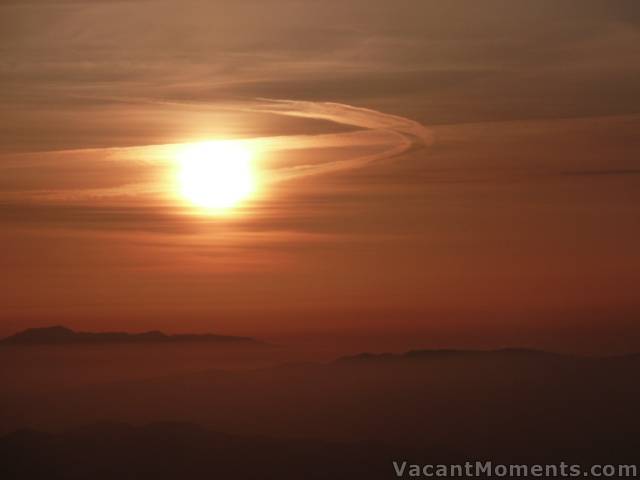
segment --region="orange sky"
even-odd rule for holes
[[[467,346],[527,345],[590,350],[639,349],[640,219],[640,61],[640,17],[633,1],[519,2],[345,1],[328,8],[324,2],[275,0],[239,2],[118,1],[56,2],[43,0],[0,4],[0,247],[0,333],[57,322],[79,329],[211,331],[279,338],[298,336],[378,338],[377,345]],[[224,216],[197,213],[175,192],[176,153],[187,143],[212,139],[241,139],[252,148],[264,182],[259,194]]]

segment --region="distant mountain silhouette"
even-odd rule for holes
[[[0,471],[8,478],[86,479],[129,478],[159,480],[169,478],[323,478],[395,478],[390,468],[391,458],[414,459],[419,463],[448,463],[476,459],[507,463],[639,464],[640,382],[636,381],[640,360],[638,355],[599,358],[563,355],[520,349],[505,349],[496,351],[420,350],[399,354],[362,354],[329,363],[300,363],[273,367],[221,370],[202,370],[123,381],[111,381],[75,387],[69,381],[30,392],[5,381],[0,401],[0,445]],[[137,425],[154,424],[147,427],[115,426],[89,427],[57,434],[41,434],[16,430],[27,426],[48,432],[105,420]],[[214,429],[162,424],[166,420],[202,425]],[[121,361],[123,370],[129,368],[129,358],[120,359],[119,353],[108,357],[111,362]],[[182,354],[168,350],[166,355],[179,364]],[[39,373],[44,376],[54,371],[54,362]],[[74,369],[74,363],[64,361],[59,368]],[[95,370],[103,369],[103,362],[96,362]],[[234,432],[227,436],[215,432]]]
[[[626,448],[640,429],[640,416],[636,411],[640,400],[640,385],[637,381],[640,359],[636,356],[597,358],[508,349],[495,351],[417,351],[404,354],[360,355],[355,359],[326,363],[308,363],[240,370],[201,370],[120,382],[104,382],[72,389],[69,382],[31,393],[6,385],[0,400],[0,432],[6,433],[26,425],[45,429],[68,425],[88,424],[105,419],[137,424],[173,420],[213,426],[217,430],[243,435],[318,438],[328,441],[376,441],[398,446],[403,453],[410,446],[437,445],[487,458],[532,456],[539,460],[573,458],[594,459],[600,451],[606,461],[640,451]],[[180,363],[180,354],[176,354],[175,362]],[[74,366],[64,363],[66,371]],[[126,358],[121,367],[128,368]]]
[[[540,350],[521,348],[503,348],[505,349],[487,350],[440,349],[413,350],[406,352],[397,354],[389,353],[367,353],[367,352],[341,357],[334,362],[339,363],[382,362],[388,362],[412,360],[461,359],[468,359],[472,357],[485,358],[503,358],[524,359],[528,358],[535,359],[566,357],[570,356]]]
[[[253,344],[258,345],[263,343],[248,337],[228,336],[212,334],[180,334],[168,335],[159,331],[151,331],[140,333],[114,332],[77,332],[63,326],[53,326],[41,328],[31,328],[0,340],[0,345],[50,345],[83,344],[138,343],[176,343],[193,342],[230,343]]]

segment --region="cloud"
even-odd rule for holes
[[[225,109],[247,112],[331,122],[352,128],[342,133],[264,137],[244,140],[259,146],[267,146],[272,150],[300,150],[285,164],[262,173],[271,181],[282,181],[304,176],[315,175],[363,167],[370,163],[392,159],[409,151],[423,149],[431,143],[430,131],[418,122],[399,116],[337,103],[262,99],[257,101],[226,105]],[[170,144],[120,148],[85,149],[17,156],[0,166],[5,175],[0,185],[0,196],[14,200],[21,198],[31,201],[75,202],[82,201],[93,202],[110,198],[143,197],[150,195],[171,195],[170,170],[181,144]],[[319,150],[333,148],[331,157],[324,159],[309,154],[308,150]]]
[[[565,171],[561,172],[562,175],[571,176],[615,176],[640,175],[640,169],[604,169],[602,170],[585,170]]]
[[[249,110],[296,117],[326,120],[344,125],[362,128],[374,133],[382,132],[394,134],[396,140],[382,151],[369,155],[317,165],[300,165],[289,169],[293,176],[303,175],[310,175],[360,167],[372,162],[394,158],[411,150],[424,148],[430,144],[432,140],[429,130],[418,122],[400,116],[383,113],[370,109],[360,108],[343,104],[327,102],[317,102],[290,100],[271,100],[265,99],[262,104],[255,105]]]

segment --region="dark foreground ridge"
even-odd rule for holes
[[[26,480],[112,480],[116,479],[169,480],[220,478],[242,480],[282,480],[306,478],[315,479],[348,480],[364,479],[379,480],[398,478],[394,473],[393,462],[415,464],[462,464],[482,457],[436,445],[424,443],[400,447],[383,441],[341,442],[307,438],[285,438],[230,435],[193,424],[174,422],[159,422],[141,426],[119,423],[95,424],[55,433],[24,429],[0,436],[0,463],[6,478]],[[630,461],[638,443],[634,438],[621,442],[595,445],[592,450],[570,449],[560,453],[561,457],[572,465],[594,465],[603,453],[616,462]],[[509,460],[519,465],[545,463],[544,459],[522,458]],[[620,449],[632,452],[620,456]],[[501,458],[490,458],[499,465]],[[406,472],[402,478],[411,478]],[[552,457],[546,462],[555,463]]]
[[[53,326],[40,328],[31,328],[0,340],[0,345],[52,345],[85,344],[138,343],[173,343],[200,342],[244,344],[249,345],[260,345],[263,343],[248,337],[228,336],[212,334],[179,334],[169,335],[159,331],[152,331],[140,333],[114,332],[77,332],[63,326]]]
[[[23,479],[83,480],[144,479],[154,480],[211,478],[258,479],[293,479],[306,478],[357,479],[361,478],[382,479],[392,478],[394,450],[383,445],[355,442],[350,443],[332,442],[310,439],[281,439],[265,437],[247,437],[224,434],[200,426],[184,423],[161,422],[142,426],[134,426],[122,423],[107,423],[91,425],[58,433],[49,433],[33,430],[22,430],[0,437],[0,461],[8,478]],[[452,458],[449,452],[430,449],[429,452],[443,458]]]
[[[356,356],[356,360],[317,364],[297,364],[262,368],[201,370],[123,381],[96,382],[72,388],[68,376],[55,385],[30,390],[15,388],[7,381],[0,399],[0,479],[86,480],[245,479],[396,479],[391,463],[394,459],[420,464],[457,464],[476,460],[507,464],[640,465],[640,413],[639,356],[585,357],[509,349],[493,351],[445,351],[425,350],[377,357],[373,354]],[[65,361],[58,367],[68,371],[78,362]],[[55,372],[48,365],[43,374]],[[172,348],[161,353],[170,357]],[[182,353],[174,357],[179,364]]]

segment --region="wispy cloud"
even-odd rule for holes
[[[410,119],[373,110],[337,103],[265,99],[224,106],[226,110],[236,109],[249,115],[257,113],[327,121],[357,129],[340,133],[248,138],[243,140],[259,149],[267,147],[273,154],[281,150],[300,150],[286,165],[263,171],[262,175],[270,181],[283,181],[302,176],[315,175],[363,167],[373,162],[392,159],[409,151],[426,148],[431,143],[431,134],[426,127]],[[0,197],[14,201],[22,198],[34,202],[42,201],[71,202],[103,200],[107,198],[136,197],[152,195],[171,195],[172,188],[170,170],[181,144],[168,144],[121,148],[87,149],[7,156],[0,170],[12,177],[10,182],[0,183]],[[308,150],[332,148],[333,155],[324,161],[316,159],[310,164]],[[356,153],[365,150],[366,154]]]
[[[312,166],[304,165],[296,166],[289,169],[292,176],[303,175],[311,175],[345,169],[361,167],[371,162],[394,158],[410,150],[424,148],[430,144],[432,140],[431,134],[427,128],[419,123],[410,119],[373,110],[337,103],[288,100],[265,100],[264,103],[251,107],[253,111],[265,112],[296,117],[326,120],[345,125],[366,129],[374,134],[382,132],[394,134],[395,140],[382,151],[369,155]]]
[[[640,175],[640,169],[604,169],[600,170],[583,170],[565,171],[561,172],[562,175],[571,176],[619,176],[636,175]]]

